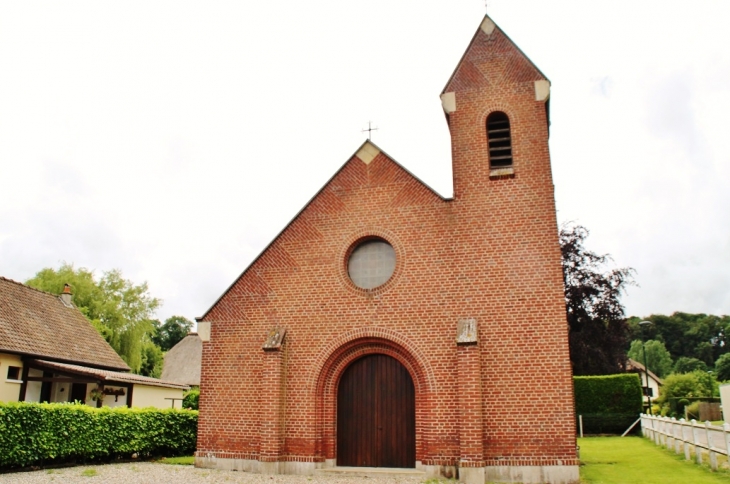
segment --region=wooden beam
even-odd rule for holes
[[[48,382],[63,383],[97,383],[101,380],[87,378],[57,377],[28,377],[26,381]]]
[[[28,374],[29,369],[28,365],[24,361],[23,367],[22,378],[22,382],[20,387],[19,396],[19,402],[25,401],[27,388]]]

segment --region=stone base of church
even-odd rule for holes
[[[451,465],[423,465],[420,461],[416,461],[416,469],[423,471],[427,476],[431,477],[452,479],[457,477],[457,466]],[[484,482],[482,479],[482,483]]]
[[[487,482],[517,482],[527,484],[575,484],[579,482],[579,471],[578,466],[561,465],[545,466],[507,466],[463,467],[440,465],[424,465],[417,460],[416,469],[424,472],[427,477],[448,478],[454,478],[458,476],[459,482],[466,484],[483,484]],[[217,457],[213,455],[195,455],[195,467],[265,474],[315,475],[319,469],[325,469],[337,467],[335,459],[329,459],[324,462],[300,462],[292,461],[264,462],[254,459]]]
[[[568,465],[553,465],[551,466],[489,466],[484,468],[481,483],[488,482],[517,482],[527,484],[537,484],[541,483],[554,484],[576,484],[580,482],[579,473],[579,467]],[[460,471],[460,481],[467,482],[461,477],[465,470],[473,470],[461,468]]]
[[[459,469],[459,482],[466,484],[485,484],[485,467],[463,467]]]
[[[283,474],[306,475],[314,475],[316,470],[319,469],[333,466],[335,464],[328,465],[328,462],[306,462],[288,461],[264,462],[254,459],[217,457],[213,455],[195,455],[195,467],[204,468],[265,474]]]
[[[194,461],[195,467],[213,469],[257,473],[261,473],[261,463],[259,460],[239,458],[221,458],[214,455],[196,455]]]

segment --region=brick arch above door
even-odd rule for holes
[[[433,372],[428,361],[417,346],[404,336],[392,330],[380,328],[363,328],[348,332],[332,340],[320,354],[314,366],[316,373],[313,377],[315,398],[316,424],[316,453],[320,460],[334,459],[336,452],[336,407],[338,383],[345,369],[354,361],[368,354],[385,354],[398,360],[409,372],[414,384],[416,396],[416,460],[420,461],[425,457],[432,432],[429,423],[431,394],[434,387]]]

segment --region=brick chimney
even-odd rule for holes
[[[63,292],[60,296],[60,298],[64,305],[68,307],[73,307],[72,301],[72,297],[71,286],[68,284],[64,284]]]

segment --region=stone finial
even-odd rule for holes
[[[477,323],[475,318],[467,318],[458,320],[456,342],[458,344],[470,344],[478,342],[477,331]]]
[[[269,331],[267,335],[266,339],[262,347],[265,350],[279,350],[283,342],[284,337],[286,333],[286,328],[276,326]]]

